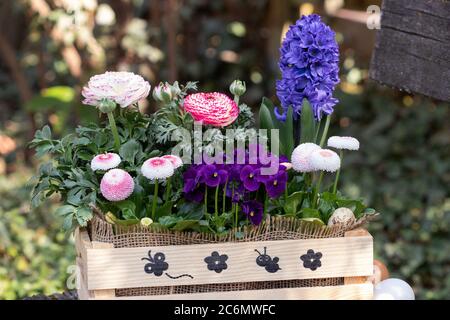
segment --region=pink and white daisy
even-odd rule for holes
[[[82,92],[83,98],[84,96],[83,104],[98,106],[103,99],[107,99],[115,102],[124,108],[146,98],[150,91],[150,84],[139,75],[137,75],[131,72],[107,72],[102,74],[91,77],[87,85],[83,88]]]
[[[320,146],[313,143],[303,143],[296,147],[293,152],[291,157],[292,165],[294,170],[300,172],[311,172],[316,171],[315,167],[311,165],[310,158],[311,153],[318,150],[321,150]]]
[[[343,136],[344,137],[338,136],[333,136],[328,139],[327,146],[330,147],[340,150],[358,150],[360,146],[359,142],[356,138]]]
[[[173,155],[165,155],[160,158],[166,159],[170,161],[174,169],[176,169],[182,166],[183,164],[183,162],[181,158],[177,156]]]
[[[219,127],[225,127],[233,123],[237,118],[239,114],[239,108],[237,104],[225,94],[215,92],[211,93],[198,93],[189,95],[185,98],[183,107],[186,112],[190,113],[195,121],[200,121],[204,124]]]
[[[160,157],[155,157],[149,159],[144,162],[141,168],[142,174],[147,178],[151,180],[166,179],[170,177],[174,174],[174,167],[171,162],[167,159]]]
[[[326,149],[321,149],[312,152],[310,156],[310,163],[312,167],[316,170],[331,172],[335,172],[340,169],[341,161],[339,156],[333,151]]]
[[[134,188],[134,181],[129,173],[121,169],[111,169],[102,177],[100,185],[100,189],[102,194],[107,200],[112,201],[120,201],[124,200],[130,196],[133,192]]]
[[[116,167],[121,163],[121,159],[119,155],[115,153],[104,153],[106,154],[101,154],[94,157],[91,161],[91,169],[94,171],[99,170],[103,170],[105,171]]]

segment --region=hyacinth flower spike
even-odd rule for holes
[[[318,196],[323,178],[325,172],[330,172],[330,173],[338,171],[340,169],[341,163],[339,156],[333,151],[326,149],[320,149],[311,153],[309,160],[313,168],[317,171],[321,171],[320,175],[315,187],[314,193],[313,204],[312,202],[313,208],[316,208]]]
[[[342,164],[343,158],[343,150],[352,150],[356,151],[359,150],[360,144],[359,142],[356,138],[350,137],[333,136],[328,139],[327,146],[330,147],[340,150],[340,159]],[[333,194],[336,194],[337,190],[338,181],[340,176],[340,169],[339,169],[336,174],[335,181],[333,187]]]
[[[103,113],[107,115],[114,141],[115,148],[118,153],[120,147],[120,141],[116,124],[113,113],[118,104],[123,109],[147,97],[150,91],[150,84],[140,76],[130,72],[107,72],[105,73],[91,77],[87,85],[82,89],[82,96],[84,97],[83,104],[95,106]]]
[[[160,157],[156,157],[148,159],[144,162],[141,168],[141,171],[144,176],[150,180],[155,182],[154,193],[152,203],[151,219],[155,220],[156,209],[158,194],[159,180],[163,180],[171,177],[174,173],[174,167],[172,163],[167,159]]]

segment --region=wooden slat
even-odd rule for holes
[[[262,290],[255,290],[228,292],[201,293],[187,294],[181,294],[158,296],[141,296],[117,297],[114,299],[127,300],[369,300],[373,298],[373,286],[369,283],[364,284],[357,284],[341,286],[316,287],[306,288],[293,288]]]
[[[115,297],[115,289],[111,289],[107,288],[109,289],[97,290],[99,289],[90,291],[91,296],[92,295],[94,299],[111,299]],[[110,243],[106,243],[94,241],[91,242],[92,245],[92,249],[90,251],[91,253],[94,252],[94,255],[98,250],[105,249],[109,249],[114,248],[114,245]],[[88,252],[88,269],[90,264],[89,251]],[[90,282],[89,275],[88,276],[88,289],[90,290],[90,285],[89,287]]]
[[[373,271],[373,238],[369,235],[361,237],[322,239],[270,241],[262,242],[229,243],[140,248],[92,249],[87,251],[88,259],[88,290],[101,289],[183,285],[281,280],[360,276],[370,276]],[[144,272],[144,265],[149,262],[140,260],[147,257],[150,249],[152,256],[158,252],[165,253],[165,260],[169,265],[168,269],[159,277]],[[220,273],[208,270],[204,258],[211,255],[213,251],[228,255],[227,264],[228,268]],[[264,251],[267,246],[267,254],[273,258],[278,257],[280,270],[274,273],[267,272],[265,268],[257,265],[256,260],[258,254],[255,250]],[[313,271],[304,267],[300,257],[310,249],[322,253],[321,267]],[[173,279],[166,274],[176,277],[187,273],[194,278],[185,276]]]
[[[344,280],[344,285],[357,284],[362,284],[368,282],[370,282],[369,277],[365,276],[362,276],[358,277],[345,277]],[[357,237],[366,236],[370,235],[368,231],[367,230],[362,228],[358,228],[358,229],[348,231],[345,233],[345,237]]]

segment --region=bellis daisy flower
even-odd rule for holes
[[[155,157],[149,159],[144,162],[141,168],[142,174],[147,178],[151,180],[166,179],[170,177],[174,174],[174,168],[171,162],[167,159],[160,157]]]
[[[292,165],[294,170],[300,172],[312,172],[317,170],[312,164],[310,158],[312,152],[322,149],[319,146],[313,143],[303,143],[296,147],[293,152],[291,157]]]
[[[106,154],[101,154],[94,157],[91,161],[91,169],[94,171],[100,170],[104,170],[105,171],[116,167],[121,163],[121,159],[119,155],[115,153],[104,153]]]
[[[338,155],[333,151],[326,149],[322,149],[314,151],[310,155],[310,163],[312,167],[316,170],[331,172],[336,172],[340,167],[340,159]]]
[[[328,147],[332,147],[336,149],[340,150],[340,157],[341,163],[343,160],[343,150],[359,150],[360,144],[359,142],[356,138],[350,137],[331,136],[328,140],[328,144],[327,142]],[[333,187],[333,193],[336,194],[337,190],[338,181],[340,176],[340,169],[339,169],[336,175],[335,180]]]
[[[231,100],[227,95],[217,92],[211,93],[199,93],[188,95],[184,100],[183,108],[186,112],[190,113],[195,121],[199,121],[206,125],[211,125],[217,127],[225,127],[233,123],[237,118],[239,114],[239,108],[235,101]]]
[[[359,141],[355,138],[353,137],[349,137],[333,136],[328,139],[327,146],[330,147],[340,150],[355,150],[353,151],[359,150],[360,145]]]
[[[182,166],[183,164],[183,162],[181,158],[177,156],[173,155],[165,155],[160,158],[162,158],[170,161],[174,169],[176,169]]]
[[[154,187],[154,192],[152,204],[152,218],[155,219],[156,206],[158,197],[158,190],[159,184],[158,180],[170,178],[174,173],[174,168],[171,162],[167,159],[160,157],[156,157],[148,159],[144,162],[141,168],[141,173],[147,178],[155,182]]]
[[[121,169],[111,169],[102,177],[100,185],[100,189],[101,193],[107,200],[115,202],[124,200],[129,197],[132,193],[134,189],[134,183],[133,179],[129,173]]]

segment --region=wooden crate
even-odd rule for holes
[[[371,299],[373,294],[373,285],[367,278],[373,274],[373,239],[366,230],[358,229],[346,233],[346,237],[340,238],[223,243],[133,248],[114,248],[112,244],[92,241],[85,230],[76,230],[77,264],[79,268],[78,294],[80,299],[190,299],[194,300],[231,299],[235,300],[248,299]],[[116,297],[115,289],[185,285],[214,284],[304,279],[342,278],[345,284],[337,286],[291,288],[256,290],[150,296]]]

